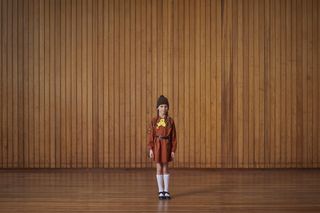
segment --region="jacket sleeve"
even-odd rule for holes
[[[152,120],[149,125],[148,127],[147,134],[147,144],[148,150],[153,149],[154,145],[154,137],[153,124],[153,120]]]
[[[175,124],[173,120],[172,121],[172,130],[171,134],[172,146],[172,152],[176,152],[177,146],[177,137]]]

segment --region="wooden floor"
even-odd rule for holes
[[[320,169],[270,169],[266,170],[244,169],[223,169],[203,170],[191,169],[185,170],[179,169],[171,170],[170,189],[173,199],[169,201],[158,201],[157,196],[157,190],[154,170],[148,169],[125,170],[111,169],[94,169],[90,170],[82,169],[66,170],[62,169],[42,170],[0,170],[0,212],[122,212],[249,212],[308,212],[320,212]]]

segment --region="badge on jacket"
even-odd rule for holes
[[[160,119],[160,120],[157,124],[157,128],[159,128],[161,126],[166,127],[166,124],[165,119]]]

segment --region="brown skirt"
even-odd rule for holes
[[[172,161],[171,155],[172,147],[171,142],[170,142],[167,140],[162,140],[156,139],[155,144],[153,150],[154,155],[153,160],[158,163],[167,163],[171,161]]]

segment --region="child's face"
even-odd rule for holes
[[[165,104],[161,104],[163,105],[159,105],[158,110],[159,110],[159,114],[163,115],[167,114],[168,110],[168,106]]]

